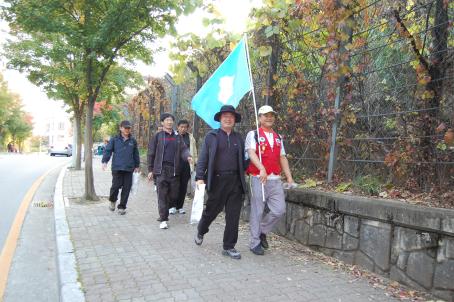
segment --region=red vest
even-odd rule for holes
[[[273,131],[274,144],[272,149],[270,145],[263,129],[259,127],[259,134],[256,140],[258,140],[256,147],[256,153],[259,158],[259,150],[261,153],[262,163],[265,168],[268,175],[273,174],[280,175],[281,171],[280,160],[281,148],[281,144],[280,136]],[[246,173],[250,175],[259,175],[260,173],[259,169],[251,162],[247,168]]]

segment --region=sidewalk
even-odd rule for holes
[[[223,227],[224,221],[219,217],[212,225],[201,246],[196,246],[192,240],[197,226],[189,224],[190,200],[185,201],[186,214],[171,215],[168,230],[159,229],[156,195],[151,184],[142,178],[137,195],[130,197],[126,216],[121,216],[109,211],[107,198],[111,182],[111,172],[101,171],[100,158],[94,158],[94,175],[96,191],[101,198],[100,202],[81,202],[79,197],[83,195],[84,171],[67,171],[63,187],[64,195],[70,200],[66,212],[76,256],[80,277],[86,300],[95,302],[116,301],[333,301],[397,301],[387,296],[384,290],[371,288],[366,280],[356,280],[352,275],[335,270],[319,261],[308,260],[297,253],[286,252],[278,247],[276,241],[270,241],[271,248],[264,256],[255,256],[249,250],[247,225],[241,226],[237,248],[242,254],[242,260],[234,260],[221,255]]]

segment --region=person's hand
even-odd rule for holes
[[[294,189],[298,187],[296,183],[294,182],[292,178],[287,178],[288,182],[284,183],[283,184],[283,188],[286,189]]]
[[[102,163],[102,169],[104,172],[107,168],[107,163]]]
[[[265,168],[261,168],[263,169],[260,169],[259,179],[261,183],[264,183],[262,184],[266,183],[267,179],[267,175],[268,176]]]
[[[153,177],[153,173],[151,172],[149,172],[147,178],[148,176],[148,180],[151,181],[152,181]]]
[[[140,172],[140,168],[138,167],[134,169],[134,172],[137,172],[135,173]]]
[[[205,184],[204,180],[198,180],[197,179],[196,184],[197,189],[199,189],[199,185],[201,185]]]
[[[189,164],[192,164],[193,162],[193,160],[191,156],[190,155],[187,159]]]

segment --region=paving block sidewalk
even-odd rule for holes
[[[242,260],[234,260],[221,255],[223,227],[224,223],[221,216],[214,222],[205,238],[202,246],[196,246],[192,240],[197,226],[189,224],[190,200],[185,203],[187,214],[171,215],[168,230],[159,229],[156,194],[152,185],[144,179],[141,180],[138,193],[130,198],[126,215],[122,216],[109,211],[107,198],[111,182],[111,172],[101,171],[100,158],[94,158],[94,173],[96,192],[102,197],[100,202],[89,202],[79,200],[83,193],[84,171],[67,171],[64,181],[64,195],[69,199],[69,205],[66,209],[72,240],[74,244],[80,278],[87,301],[297,301],[395,301],[382,290],[370,287],[366,280],[353,280],[353,276],[341,271],[336,271],[319,261],[302,261],[297,257],[274,247],[272,241],[270,250],[263,256],[255,256],[249,251],[247,225],[242,225],[236,247],[242,254]]]

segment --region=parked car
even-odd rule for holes
[[[67,145],[63,145],[59,146],[51,146],[49,150],[49,151],[50,156],[60,155],[64,155],[68,157],[72,156],[72,150],[71,146]]]

